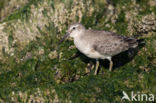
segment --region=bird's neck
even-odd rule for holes
[[[86,46],[88,45],[88,41],[86,41],[84,37],[85,33],[85,31],[81,32],[80,31],[78,35],[74,37],[74,43],[77,48],[80,49],[81,52],[81,48],[82,49]]]
[[[82,39],[83,34],[84,36],[85,31],[78,31],[80,32],[76,32],[73,37],[75,39],[73,40],[78,40]]]

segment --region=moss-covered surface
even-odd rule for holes
[[[83,0],[78,1],[74,0],[31,0],[24,7],[16,11],[6,18],[2,23],[6,23],[2,33],[7,33],[8,41],[6,48],[0,49],[2,53],[0,60],[0,102],[5,102],[38,103],[47,103],[51,102],[58,103],[70,102],[77,103],[120,103],[123,95],[122,90],[129,94],[133,91],[137,93],[138,91],[144,93],[150,94],[151,93],[156,96],[156,43],[156,8],[150,4],[148,0],[112,0],[108,2],[104,0],[95,1],[87,0],[89,1]],[[59,40],[64,35],[68,25],[71,23],[78,21],[82,23],[87,28],[91,28],[95,29],[113,31],[121,35],[132,36],[138,34],[140,37],[145,39],[145,46],[139,49],[135,57],[131,60],[127,61],[128,57],[127,53],[125,54],[114,57],[114,69],[112,72],[108,71],[108,61],[101,61],[99,75],[93,76],[95,60],[92,60],[81,54],[78,51],[73,45],[72,40],[67,40],[59,46],[58,45]],[[75,55],[77,51],[80,56],[71,60],[69,58]],[[146,100],[140,103],[147,103]]]

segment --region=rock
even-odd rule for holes
[[[151,31],[155,32],[156,30],[156,16],[153,14],[149,14],[151,15],[147,15],[143,17],[142,17],[141,21],[136,24],[136,28],[137,32],[144,33],[153,32]]]

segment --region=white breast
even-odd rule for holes
[[[93,45],[84,40],[79,38],[75,38],[74,41],[75,46],[79,49],[79,51],[86,55],[87,56],[91,58],[97,59],[101,58],[99,59],[103,59],[104,57],[104,56],[100,54],[96,51],[93,50],[92,46]]]
[[[87,54],[90,50],[90,45],[85,41],[78,38],[75,38],[74,41],[75,46],[81,51],[79,52],[85,53],[83,54]]]

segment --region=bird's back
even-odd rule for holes
[[[83,39],[83,38],[88,40],[91,44],[93,49],[97,51],[101,54],[103,55],[112,56],[124,51],[130,49],[128,48],[133,48],[137,47],[138,44],[136,39],[134,38],[127,37],[118,35],[112,32],[103,31],[95,30],[86,30],[84,35],[82,39]]]

